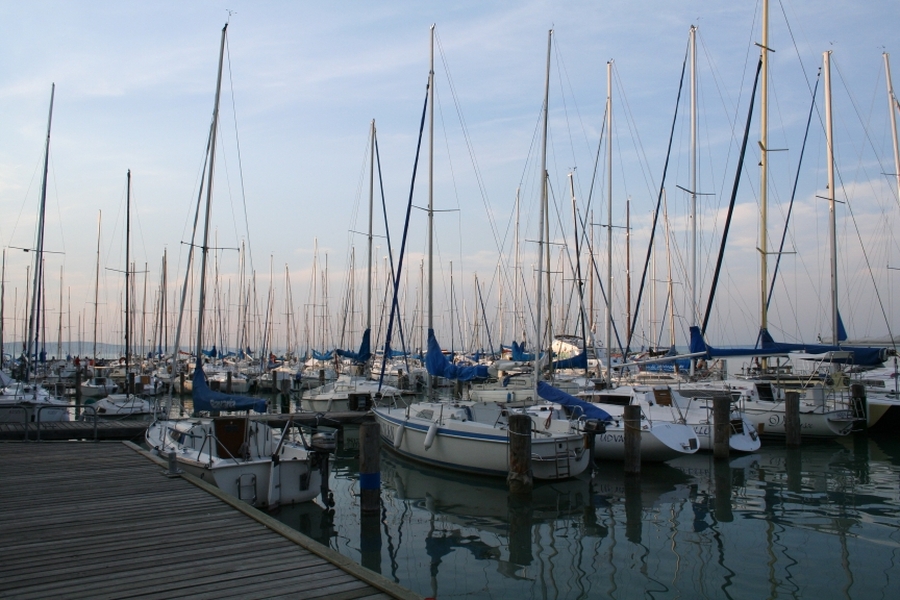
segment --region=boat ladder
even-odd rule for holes
[[[557,443],[556,447],[555,460],[557,478],[562,479],[567,478],[571,476],[570,467],[569,454],[566,443]]]

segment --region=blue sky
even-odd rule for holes
[[[169,249],[170,293],[183,277],[185,253],[211,116],[220,30],[230,15],[213,222],[220,248],[249,242],[262,312],[274,270],[277,324],[285,324],[284,271],[289,267],[297,335],[309,340],[314,322],[317,347],[340,342],[351,246],[356,252],[356,332],[364,278],[366,213],[368,125],[375,118],[391,235],[398,248],[428,71],[429,26],[437,24],[435,194],[438,259],[435,322],[445,339],[456,326],[471,332],[477,308],[474,280],[477,276],[495,341],[512,341],[512,250],[516,189],[521,189],[520,252],[529,287],[536,258],[538,136],[548,29],[553,29],[548,163],[555,213],[551,235],[559,243],[572,240],[569,171],[582,211],[593,186],[593,223],[606,224],[606,169],[602,163],[594,179],[594,158],[603,125],[607,60],[613,61],[613,128],[614,313],[624,331],[625,199],[631,198],[632,286],[636,290],[649,238],[649,216],[658,192],[690,25],[699,25],[700,146],[701,248],[699,295],[704,306],[731,185],[760,37],[759,3],[662,2],[207,2],[33,2],[0,4],[0,244],[28,248],[33,242],[50,87],[56,83],[46,227],[47,255],[47,308],[59,312],[59,268],[64,268],[64,328],[91,330],[98,210],[103,212],[101,251],[101,337],[118,338],[122,275],[107,269],[123,269],[125,172],[133,174],[133,256],[141,271],[148,263],[148,311],[155,302],[162,251]],[[852,337],[882,337],[900,314],[891,299],[898,282],[887,266],[900,266],[900,249],[893,235],[899,207],[893,169],[882,53],[895,52],[900,6],[894,2],[771,2],[770,146],[787,149],[772,158],[769,247],[778,244],[821,52],[832,50],[839,197],[840,296],[844,320]],[[769,320],[777,338],[810,340],[830,334],[825,203],[824,140],[817,114],[801,172],[785,264]],[[754,119],[734,224],[710,328],[712,342],[752,343],[758,323],[758,119]],[[682,100],[667,180],[678,344],[690,321],[685,195],[675,187],[688,185],[687,105]],[[425,249],[425,214],[414,209],[408,246],[405,312],[411,321],[419,295],[419,264]],[[20,330],[28,254],[7,251],[6,331],[17,305]],[[642,337],[668,343],[663,282],[639,318]],[[237,252],[221,251],[220,282],[237,296]],[[553,256],[553,269],[561,297],[569,295],[565,259]],[[656,281],[667,280],[664,239],[658,240]],[[425,206],[425,162],[420,164],[415,205]],[[599,225],[594,232],[604,275],[606,234]],[[556,302],[558,329],[573,332],[572,320]],[[379,276],[383,275],[384,238],[378,237]],[[49,338],[55,341],[57,316],[49,316]]]

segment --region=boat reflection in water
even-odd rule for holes
[[[894,597],[900,569],[900,442],[861,435],[790,449],[766,444],[756,453],[718,462],[709,454],[695,454],[657,465],[643,465],[640,478],[626,477],[618,463],[597,466],[593,476],[536,486],[530,500],[510,495],[502,481],[453,474],[406,461],[388,453],[381,453],[382,510],[372,518],[360,514],[356,450],[338,450],[331,486],[337,500],[331,534],[320,526],[316,538],[344,555],[422,595],[443,598],[581,598],[632,597],[749,598],[772,597]]]

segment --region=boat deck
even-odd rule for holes
[[[342,599],[421,598],[413,593],[286,526],[266,514],[189,475],[167,477],[163,463],[128,442],[64,442],[18,443],[0,443],[3,484],[0,489],[0,546],[5,550],[0,565],[0,595],[9,599],[50,598],[267,598],[290,597]]]

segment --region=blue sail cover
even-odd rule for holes
[[[326,353],[321,353],[315,350],[312,350],[312,357],[316,360],[324,361],[328,361],[333,359],[334,351],[329,351]]]
[[[834,360],[835,363],[846,363],[863,366],[880,366],[887,358],[887,348],[838,345],[814,344],[803,344],[779,342],[775,342],[767,330],[762,328],[760,335],[763,349],[771,349],[786,353],[796,351],[812,354],[819,354],[831,352],[852,352],[852,356],[846,360]],[[843,328],[839,321],[839,336]]]
[[[488,370],[487,366],[481,365],[465,367],[452,364],[444,355],[435,337],[433,329],[429,329],[428,336],[428,346],[425,363],[427,371],[430,375],[442,377],[453,380],[464,381],[470,381],[476,379],[486,379],[490,376]]]
[[[567,359],[564,359],[554,362],[554,369],[586,369],[588,365],[587,353],[583,351],[582,352]]]
[[[599,420],[605,422],[610,422],[614,420],[607,412],[589,402],[581,400],[569,394],[550,385],[543,381],[539,381],[537,385],[537,393],[542,399],[559,404],[570,409],[575,413],[579,413],[586,418]]]
[[[370,329],[367,328],[363,334],[362,341],[358,352],[353,352],[349,350],[336,349],[335,353],[340,356],[361,364],[366,363],[371,358],[370,341]]]
[[[192,398],[195,411],[230,411],[253,410],[260,413],[267,412],[266,401],[262,399],[228,394],[211,390],[207,383],[205,374],[201,368],[194,368]]]
[[[690,353],[705,352],[708,357],[713,358],[717,358],[735,356],[767,356],[786,353],[786,351],[781,351],[773,349],[758,348],[715,348],[707,344],[698,326],[690,326],[690,333],[691,337],[690,346]]]
[[[879,366],[886,360],[888,352],[886,348],[814,344],[804,344],[776,342],[766,329],[761,329],[759,335],[760,341],[759,348],[714,348],[706,344],[698,327],[692,325],[690,329],[691,335],[691,342],[690,349],[691,353],[700,352],[706,352],[709,357],[713,358],[733,356],[760,356],[785,355],[791,352],[802,352],[812,354],[818,354],[830,352],[853,352],[852,357],[848,361],[836,360],[833,362],[847,362],[855,365],[866,366]]]
[[[511,360],[519,362],[531,361],[535,358],[533,353],[525,353],[525,345],[524,341],[520,346],[516,341],[513,341],[511,351]]]

